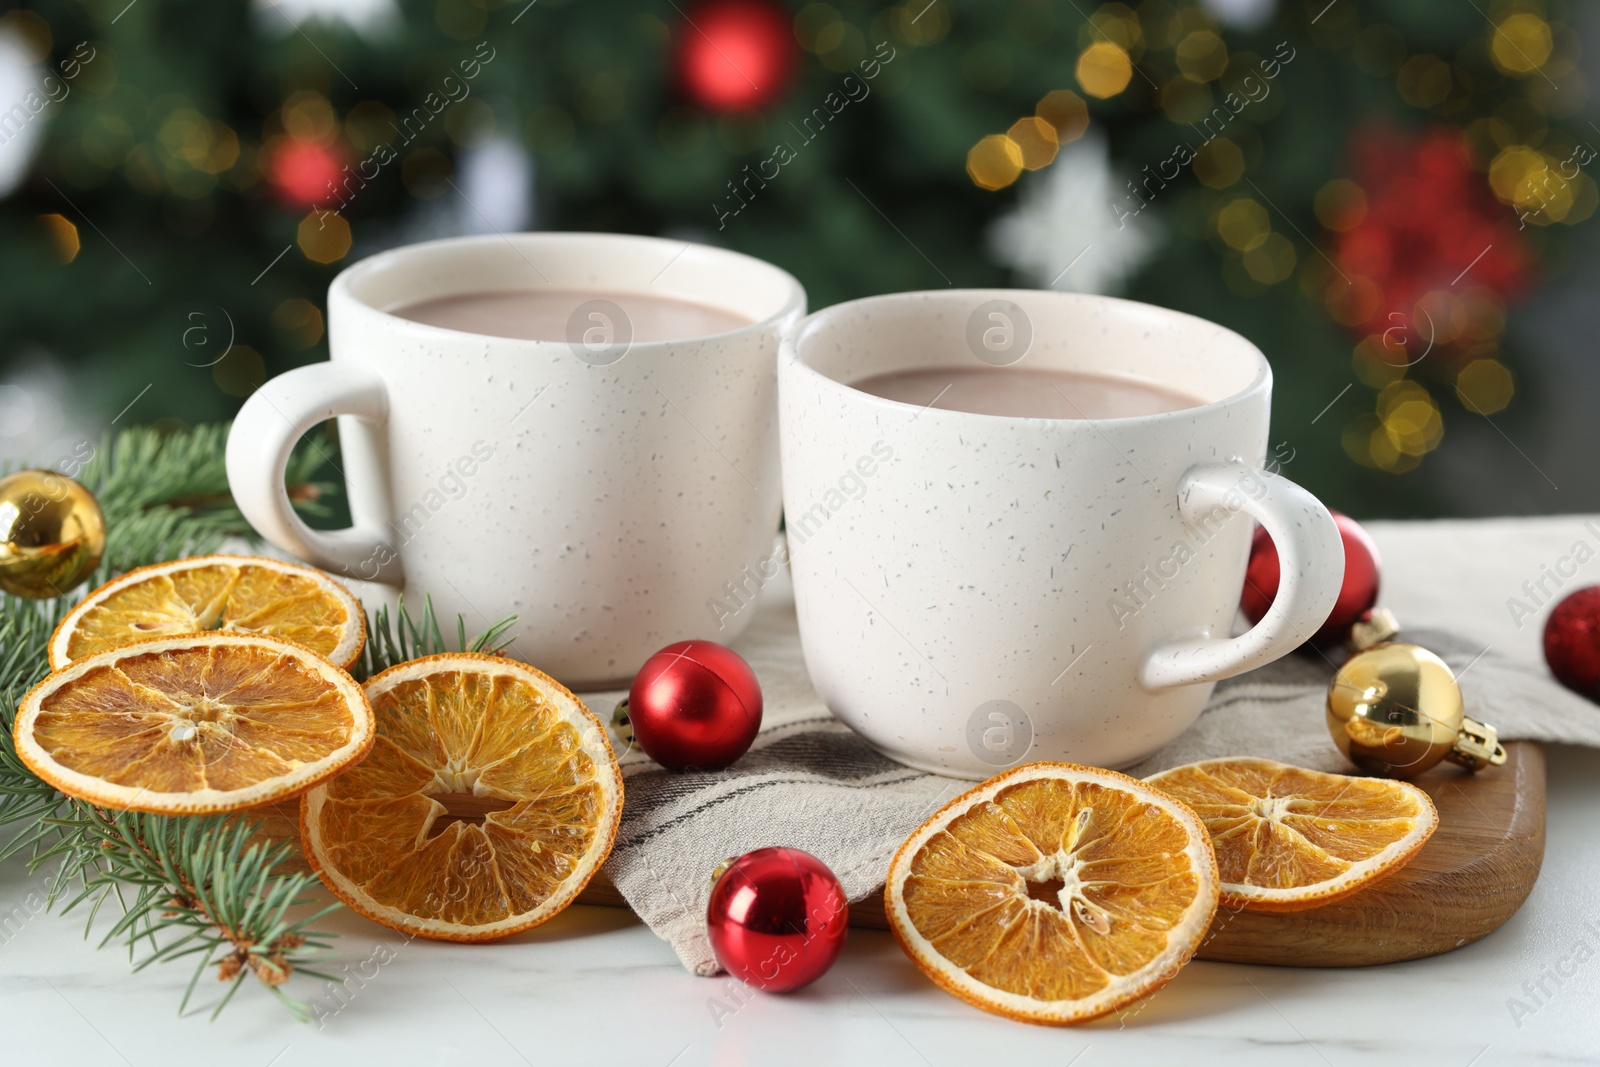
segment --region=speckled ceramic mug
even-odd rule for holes
[[[1177,737],[1196,720],[1215,682],[1283,656],[1317,629],[1333,606],[1344,569],[1340,535],[1325,507],[1265,464],[1272,373],[1260,350],[1232,331],[1188,315],[1118,299],[1043,291],[947,291],[874,297],[812,314],[783,345],[779,368],[784,502],[801,640],[811,680],[834,713],[883,752],[908,766],[978,779],[1023,760],[1053,759],[1111,767],[1130,766]],[[932,367],[973,368],[981,363],[1129,377],[1195,397],[1197,406],[1150,416],[1089,420],[1014,418],[914,406],[864,393],[848,384],[878,374]],[[1269,614],[1239,637],[1231,634],[1255,521],[1269,529],[1282,559],[1283,583]]]
[[[650,654],[672,641],[697,637],[729,641],[754,613],[742,613],[718,624],[706,610],[706,597],[770,550],[779,515],[775,362],[779,339],[805,312],[805,292],[792,275],[751,257],[690,243],[621,235],[536,233],[433,241],[379,254],[342,271],[329,288],[328,317],[332,361],[296,369],[269,382],[248,399],[234,424],[227,448],[227,471],[241,511],[265,538],[294,555],[338,574],[399,586],[414,607],[428,594],[443,619],[464,615],[470,633],[506,615],[517,615],[511,652],[576,688],[625,682]],[[754,324],[712,336],[672,342],[623,343],[627,328],[586,315],[569,329],[569,341],[512,340],[423,325],[389,313],[417,301],[468,293],[542,287],[614,295],[625,316],[628,292],[678,298],[731,311]],[[336,416],[353,527],[336,531],[311,530],[292,511],[283,482],[290,450],[305,430]]]

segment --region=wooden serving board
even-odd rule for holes
[[[1507,764],[1472,774],[1450,764],[1441,765],[1415,780],[1434,800],[1441,820],[1437,831],[1406,867],[1366,890],[1321,908],[1280,914],[1220,909],[1198,957],[1217,961],[1294,966],[1339,967],[1388,963],[1435,955],[1464,946],[1494,931],[1515,913],[1530,892],[1542,865],[1545,831],[1545,765],[1542,750],[1533,743],[1509,743]],[[850,925],[878,929],[887,928],[881,889],[850,905]],[[602,872],[578,898],[579,903],[627,906]]]

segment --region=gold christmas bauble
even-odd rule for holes
[[[0,590],[16,596],[37,599],[63,596],[82,583],[100,562],[105,548],[107,528],[96,497],[75,480],[49,470],[25,470],[0,478]]]
[[[1420,774],[1447,758],[1472,770],[1505,762],[1506,756],[1493,728],[1464,715],[1461,691],[1452,671],[1437,655],[1416,645],[1399,642],[1379,643],[1356,653],[1339,668],[1328,691],[1326,709],[1328,727],[1337,746],[1361,771],[1406,779]]]

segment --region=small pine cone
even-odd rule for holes
[[[244,961],[241,957],[241,953],[234,951],[219,961],[219,981],[228,982],[237,978],[242,970]]]
[[[292,969],[279,953],[269,957],[254,955],[249,956],[249,964],[253,973],[264,984],[270,987],[276,987],[287,981]]]

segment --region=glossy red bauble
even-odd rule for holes
[[[1565,686],[1593,700],[1600,700],[1600,586],[1590,586],[1572,592],[1556,605],[1546,622],[1543,634],[1544,658],[1555,677]]]
[[[734,860],[714,885],[707,911],[707,930],[717,960],[730,974],[749,985],[771,992],[786,992],[805,986],[823,975],[836,961],[847,935],[848,901],[839,880],[824,863],[803,850],[773,847],[756,850]]]
[[[1317,644],[1336,644],[1345,640],[1352,625],[1376,604],[1379,591],[1380,559],[1376,545],[1360,525],[1341,513],[1331,512],[1341,534],[1345,557],[1344,577],[1339,595],[1325,623],[1310,640]],[[1280,563],[1275,547],[1266,530],[1258,527],[1253,538],[1240,607],[1251,623],[1260,622],[1275,599],[1280,579]]]
[[[685,92],[696,105],[715,110],[758,109],[774,101],[787,88],[795,65],[796,51],[790,12],[771,0],[705,0],[687,7],[680,25],[677,52],[678,77]]]
[[[336,185],[341,177],[344,160],[341,153],[327,145],[286,138],[277,143],[269,153],[268,178],[284,201],[298,208],[310,208],[334,198]]]
[[[762,695],[756,676],[744,659],[730,649],[710,641],[696,640],[674,643],[651,656],[637,674],[630,689],[627,712],[635,742],[654,760],[670,770],[717,770],[731,765],[748,750],[760,727],[763,708]]]

